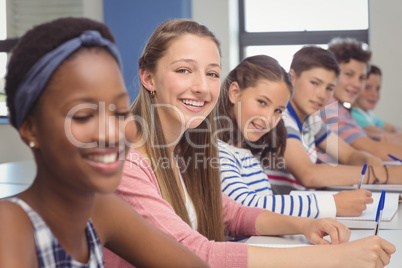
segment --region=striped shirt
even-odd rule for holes
[[[300,141],[305,149],[312,163],[317,163],[318,153],[318,145],[327,138],[331,131],[327,130],[327,126],[322,121],[319,115],[312,115],[306,118],[304,122],[301,122],[290,102],[289,101],[287,108],[284,112],[284,121],[287,132],[287,139],[296,139]],[[304,190],[306,189],[293,175],[286,167],[280,170],[272,170],[268,168],[264,168],[264,170],[269,177],[272,185],[276,193],[286,194],[293,190]]]
[[[221,170],[221,181],[222,191],[237,202],[246,206],[264,208],[273,212],[288,215],[316,218],[335,217],[336,213],[335,203],[332,194],[324,194],[318,196],[314,194],[302,195],[273,195],[270,182],[261,165],[258,159],[252,155],[251,151],[247,149],[234,147],[219,140],[219,151]]]
[[[365,132],[356,122],[351,116],[351,112],[335,99],[331,98],[330,100],[323,110],[321,110],[321,115],[322,119],[330,128],[330,129],[346,142],[346,143],[351,144],[359,138],[367,136]]]
[[[41,268],[104,268],[103,255],[103,248],[93,226],[91,221],[88,221],[86,231],[87,238],[90,249],[90,257],[87,264],[83,264],[75,260],[65,251],[44,221],[29,205],[22,200],[16,197],[11,197],[13,198],[6,199],[17,204],[27,213],[32,223],[33,227],[39,266]]]

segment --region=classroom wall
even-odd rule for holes
[[[369,0],[370,8],[370,34],[369,38],[370,46],[373,52],[372,62],[380,67],[383,72],[383,86],[381,90],[381,99],[374,112],[385,120],[398,126],[402,127],[402,120],[400,116],[402,110],[401,106],[402,98],[402,91],[400,77],[401,73],[402,55],[402,16],[399,14],[402,9],[402,1],[398,0]]]
[[[33,155],[29,147],[22,142],[18,133],[10,124],[0,124],[0,164],[2,163],[16,161],[33,159]]]
[[[83,12],[84,16],[98,21],[104,21],[104,17],[103,12],[104,8],[103,7],[103,0],[83,0]]]

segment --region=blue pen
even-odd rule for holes
[[[376,216],[376,225],[374,233],[374,235],[377,235],[379,230],[381,219],[385,201],[385,192],[386,191],[382,190],[378,206]]]
[[[390,154],[388,154],[389,157],[396,161],[402,162],[402,160]]]
[[[362,170],[360,179],[358,185],[357,189],[360,189],[362,185],[363,180],[367,169],[367,163],[365,163]]]

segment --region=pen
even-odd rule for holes
[[[375,228],[374,235],[377,235],[379,230],[383,210],[385,201],[385,192],[386,191],[382,190],[378,206],[376,216],[376,224]]]
[[[389,157],[396,161],[402,162],[402,160],[390,154],[388,154]]]
[[[358,185],[357,189],[360,189],[365,175],[367,168],[367,163],[365,163],[362,170],[360,179]]]

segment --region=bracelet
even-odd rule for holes
[[[374,184],[379,184],[380,180],[378,178],[375,174],[374,169],[374,167],[371,168],[371,169],[373,173],[373,176],[375,179],[373,183]]]
[[[380,182],[378,178],[376,177],[373,166],[371,165],[369,165],[368,168],[368,175],[367,184],[370,184],[370,174],[373,173],[374,180],[372,184],[378,184]]]
[[[372,184],[379,184],[380,182],[380,181],[376,175],[374,169],[374,167],[370,165],[369,167],[368,165],[368,175],[367,184],[371,183],[370,182],[370,173],[372,173],[374,178],[374,182],[373,180]],[[389,175],[387,167],[384,164],[383,166],[385,170],[386,178],[384,184],[387,184],[389,179]]]
[[[384,168],[386,173],[386,179],[384,184],[387,184],[389,179],[389,177],[388,170],[386,165],[383,165]]]

